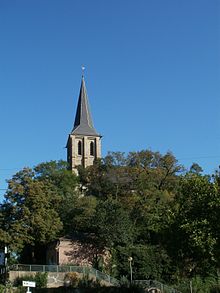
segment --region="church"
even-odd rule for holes
[[[77,167],[80,166],[87,167],[93,165],[95,159],[101,158],[101,135],[97,133],[96,129],[94,127],[85,83],[84,76],[82,76],[80,91],[78,101],[73,129],[69,135],[66,147],[67,149],[67,160],[69,168],[72,172],[78,175]],[[66,237],[62,237],[51,243],[48,247],[46,253],[46,264],[55,264],[59,265],[70,264],[85,266],[92,266],[94,260],[94,256],[108,258],[108,251],[98,247],[94,243],[94,236],[84,233],[76,234]]]
[[[67,152],[67,160],[69,168],[73,172],[77,174],[77,167],[82,166],[85,168],[93,164],[95,159],[101,158],[101,135],[97,133],[96,129],[94,127],[91,112],[90,110],[88,97],[85,82],[84,76],[82,75],[81,85],[75,117],[74,125],[72,130],[68,137],[67,146],[66,144]]]

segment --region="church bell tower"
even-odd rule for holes
[[[72,131],[69,135],[66,148],[67,148],[67,161],[69,165],[69,169],[78,174],[77,166],[82,166],[85,168],[88,166],[93,165],[95,159],[101,158],[101,137],[96,131],[93,125],[92,117],[90,111],[88,98],[86,89],[84,77],[82,76],[81,84],[74,124]]]

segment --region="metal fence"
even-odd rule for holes
[[[167,293],[182,293],[176,289],[170,287],[160,282],[153,280],[135,280],[132,282],[140,286],[148,289],[149,291],[150,289],[152,290],[148,292],[153,292],[154,289],[157,290],[155,289],[159,290],[156,292]]]
[[[119,281],[111,276],[106,274],[91,267],[82,266],[62,265],[35,265],[21,264],[17,264],[10,267],[10,270],[14,271],[37,272],[65,273],[72,272],[76,272],[81,274],[84,276],[88,276],[94,278],[95,280],[102,281],[108,283],[113,286],[117,286],[119,285]],[[181,293],[181,292],[162,283],[154,280],[133,280],[133,283],[138,285],[149,290],[148,292],[155,292],[152,290],[157,289],[158,291],[156,292],[167,293]]]
[[[118,280],[110,276],[91,267],[80,266],[62,265],[35,265],[21,264],[17,264],[10,267],[10,270],[16,271],[35,272],[46,272],[59,273],[76,272],[84,275],[85,276],[87,275],[92,277],[99,281],[104,281],[114,286],[116,286],[119,284]]]

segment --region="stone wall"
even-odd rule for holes
[[[66,273],[67,272],[48,272],[47,284],[47,288],[58,288],[56,287],[64,286],[64,280]],[[9,278],[10,282],[14,283],[15,282],[17,278],[21,278],[25,276],[35,276],[37,272],[18,271],[10,271],[9,274]],[[82,274],[78,274],[81,278],[82,278]]]
[[[48,272],[47,283],[47,288],[56,288],[61,287],[65,285],[64,281],[65,275],[66,277],[67,272]],[[30,276],[35,276],[37,272],[19,271],[10,271],[9,274],[9,281],[13,284],[16,280],[17,278],[21,278],[25,276],[25,277]],[[107,281],[102,280],[101,283],[104,286],[110,286],[111,284]],[[95,275],[89,274],[89,279],[93,279],[94,280],[96,279]],[[77,277],[78,275],[79,279],[84,277],[82,273],[77,273]]]

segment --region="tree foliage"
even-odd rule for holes
[[[111,262],[105,269],[116,276],[129,276],[129,266],[128,257],[132,256],[134,277],[139,279],[154,278],[168,282],[178,282],[187,278],[207,278],[220,270],[220,226],[219,222],[220,206],[220,177],[218,171],[212,176],[203,175],[202,168],[194,162],[188,173],[178,162],[172,153],[168,151],[165,155],[148,150],[126,154],[119,152],[108,153],[106,157],[95,161],[94,165],[84,169],[79,167],[79,177],[67,170],[67,164],[62,161],[53,161],[39,164],[33,169],[25,168],[13,176],[8,182],[8,187],[4,201],[0,207],[0,239],[2,243],[7,243],[12,250],[24,253],[27,248],[43,247],[58,237],[68,235],[75,232],[85,233],[92,233],[98,246],[107,247],[111,252],[112,257]]]
[[[211,267],[215,267],[218,263],[219,255],[220,226],[218,223],[218,219],[220,211],[220,200],[217,183],[213,182],[209,176],[203,176],[193,173],[189,173],[181,179],[180,188],[175,200],[174,221],[172,225],[172,241],[173,245],[169,242],[169,247],[175,250],[177,259],[181,260],[181,261],[186,273],[191,274],[195,271],[195,273],[206,273]]]
[[[133,225],[128,213],[122,205],[122,204],[114,200],[109,199],[101,202],[97,205],[96,213],[94,217],[95,223],[95,229],[99,238],[99,242],[103,243],[109,247],[114,247],[115,245],[124,244],[124,245],[129,244],[133,242]]]
[[[64,203],[64,198],[66,199],[68,195],[67,186],[69,185],[76,187],[72,181],[76,182],[75,176],[66,170],[65,165],[61,162],[51,162],[38,165],[33,170],[29,168],[25,168],[14,175],[8,182],[8,189],[0,209],[1,213],[1,217],[0,217],[3,236],[2,241],[8,244],[14,251],[21,251],[24,246],[27,245],[46,244],[55,239],[62,230],[63,224],[61,220],[62,216],[60,212]],[[64,182],[69,182],[66,186]],[[71,196],[73,195],[73,191],[71,191]],[[73,177],[71,182],[71,177]]]
[[[3,229],[8,236],[6,241],[12,247],[10,249],[21,250],[25,244],[29,244],[33,245],[36,243],[44,244],[54,239],[62,228],[62,223],[56,209],[59,203],[59,198],[56,193],[55,190],[51,184],[36,180],[35,181],[33,169],[25,168],[23,170],[14,175],[12,179],[8,181],[8,189],[6,193],[4,202],[1,206],[1,213],[3,218],[2,225]]]

